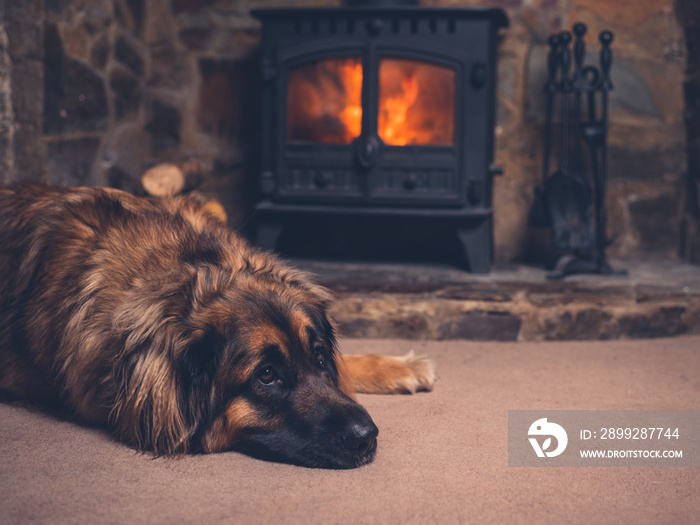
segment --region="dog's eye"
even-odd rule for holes
[[[271,367],[265,367],[259,372],[258,377],[259,381],[265,385],[270,385],[278,379],[278,376],[275,370]]]
[[[320,348],[318,348],[318,347],[314,349],[314,356],[317,362],[320,367],[324,367],[325,363],[325,360],[322,352]]]

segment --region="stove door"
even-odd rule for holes
[[[354,154],[354,143],[362,133],[363,111],[362,99],[364,74],[362,57],[357,53],[346,56],[320,57],[292,63],[286,71],[286,90],[282,106],[285,110],[280,165],[277,198],[282,200],[312,202],[351,202],[364,200],[366,192],[362,179],[362,175],[357,169]]]
[[[359,57],[345,57],[343,58],[328,58],[293,68],[289,71],[287,79],[287,107],[286,142],[293,143],[349,144],[361,134],[362,104],[361,98],[363,77],[362,62]]]
[[[417,204],[425,203],[446,205],[459,203],[461,199],[461,180],[458,172],[457,143],[455,119],[459,113],[456,94],[458,77],[456,67],[430,61],[411,58],[384,56],[379,59],[377,80],[378,90],[376,133],[382,142],[382,154],[368,176],[368,189],[370,199],[375,202]]]

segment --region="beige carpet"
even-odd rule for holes
[[[236,453],[168,459],[152,459],[116,442],[99,429],[87,428],[20,407],[0,404],[0,523],[372,523],[696,523],[700,514],[700,468],[513,468],[507,466],[507,411],[519,409],[700,409],[700,336],[667,339],[607,342],[531,343],[413,342],[393,340],[343,340],[341,346],[345,352],[403,353],[411,348],[435,358],[440,379],[434,392],[408,396],[360,396],[380,430],[378,458],[371,465],[348,471],[315,470],[260,461]]]

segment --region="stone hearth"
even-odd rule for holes
[[[499,265],[489,275],[476,276],[448,266],[416,264],[361,263],[291,260],[292,264],[316,275],[316,280],[332,290],[338,298],[331,311],[342,337],[395,338],[430,340],[452,339],[513,341],[614,339],[660,337],[700,332],[700,272],[697,267],[671,259],[638,261],[613,261],[614,267],[625,268],[630,272],[627,277],[574,276],[562,281],[547,281],[545,269],[515,265]]]

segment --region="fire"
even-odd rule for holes
[[[379,96],[378,135],[386,144],[400,146],[416,144],[421,145],[451,145],[454,140],[454,124],[455,76],[452,69],[412,60],[398,59],[385,59],[380,62],[379,77],[380,91]]]
[[[361,60],[355,57],[345,58],[324,60],[291,70],[289,74],[287,101],[288,116],[287,121],[287,140],[348,144],[361,134],[362,108],[361,100],[363,73]]]
[[[380,99],[381,101],[380,111],[378,117],[378,134],[385,143],[393,145],[405,145],[410,142],[410,132],[406,126],[407,115],[409,110],[415,104],[419,91],[419,87],[415,75],[409,75],[401,79],[401,92],[395,96],[388,96]]]
[[[415,145],[450,145],[454,143],[455,71],[442,66],[406,59],[382,59],[379,68],[379,94],[377,120],[377,133],[385,144],[394,146]],[[360,57],[324,59],[289,71],[287,101],[287,139],[291,141],[349,144],[362,133],[362,106],[363,66]]]
[[[362,110],[361,101],[361,97],[363,74],[361,63],[347,63],[342,66],[341,80],[346,94],[348,94],[348,105],[341,112],[339,116],[341,122],[345,125],[346,133],[346,142],[349,142],[360,135],[361,131]]]

